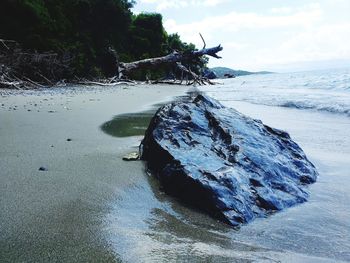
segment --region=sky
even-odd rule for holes
[[[205,39],[208,47],[221,44],[225,48],[220,54],[223,58],[219,60],[211,57],[209,67],[222,66],[253,71],[266,70],[281,72],[346,67],[350,67],[350,0],[249,0],[136,0],[136,4],[133,10],[135,13],[144,12],[157,12],[162,14],[165,28],[168,33],[178,33],[184,42],[192,42],[200,49],[203,45],[199,32]]]

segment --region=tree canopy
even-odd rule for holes
[[[109,50],[115,50],[119,60],[126,62],[151,57],[162,56],[174,50],[181,51],[195,50],[195,45],[182,42],[178,34],[169,34],[164,30],[161,13],[149,13],[133,14],[131,9],[136,2],[125,0],[0,0],[0,38],[18,41],[24,48],[38,52],[53,51],[61,55],[69,55],[73,57],[72,65],[75,75],[86,76],[107,76],[113,73],[106,63],[106,59],[109,55]],[[204,60],[195,62],[197,66],[202,66],[207,62]]]

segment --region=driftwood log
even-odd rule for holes
[[[129,75],[133,72],[137,70],[144,69],[150,69],[155,68],[161,66],[165,64],[172,64],[179,63],[201,57],[201,56],[208,55],[217,58],[222,58],[217,55],[217,53],[224,49],[220,45],[210,48],[204,48],[200,50],[196,51],[182,53],[175,51],[172,53],[162,57],[150,58],[128,63],[119,63],[119,77],[121,78]]]
[[[201,50],[196,50],[189,52],[181,52],[175,51],[172,53],[165,56],[153,58],[145,59],[128,63],[118,63],[118,78],[120,79],[127,78],[133,73],[137,71],[146,69],[150,70],[158,68],[163,66],[170,65],[174,66],[181,71],[181,78],[180,83],[176,83],[176,79],[172,83],[168,80],[163,81],[159,80],[151,82],[156,83],[182,84],[185,74],[187,77],[186,85],[190,85],[197,84],[201,85],[210,84],[214,84],[208,79],[203,77],[196,74],[188,68],[181,64],[182,62],[194,60],[206,55],[219,59],[222,58],[216,54],[223,50],[223,46],[219,45],[215,47],[207,48],[203,38],[204,46]]]
[[[191,69],[184,66],[180,63],[187,61],[192,61],[206,55],[219,59],[222,58],[216,54],[224,49],[221,45],[209,48],[206,48],[206,43],[202,35],[200,34],[202,40],[204,45],[202,49],[188,52],[181,52],[175,51],[165,56],[145,59],[128,63],[118,63],[118,79],[128,78],[132,73],[139,70],[148,69],[154,69],[162,66],[169,65],[173,65],[182,72],[182,76],[180,84],[182,84],[184,75],[191,78],[192,82],[187,82],[187,84],[205,84],[205,82],[212,84],[209,79],[201,77],[194,73]],[[170,81],[161,81],[157,80],[152,83],[166,82],[168,83]]]

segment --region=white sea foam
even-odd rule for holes
[[[344,69],[340,70],[335,70],[280,74],[254,75],[240,77],[233,79],[222,80],[223,84],[219,86],[209,87],[203,88],[208,94],[222,101],[244,101],[256,104],[272,106],[277,106],[311,110],[315,110],[345,115],[350,117],[350,69]]]

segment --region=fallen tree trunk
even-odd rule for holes
[[[205,48],[205,44],[203,49],[189,52],[179,52],[175,51],[172,53],[162,57],[160,57],[145,59],[128,63],[119,63],[119,78],[126,78],[134,72],[138,70],[147,69],[151,69],[159,67],[165,65],[180,63],[186,61],[190,61],[197,58],[201,57],[205,55],[211,56],[215,58],[222,58],[216,54],[224,49],[221,45],[210,48]]]

